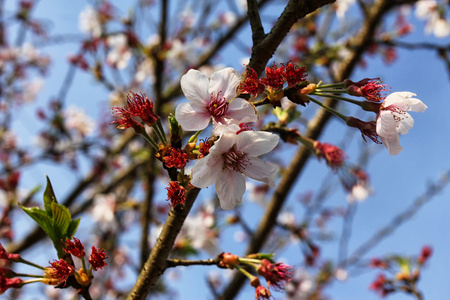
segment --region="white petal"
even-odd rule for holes
[[[390,155],[395,155],[399,154],[402,150],[402,147],[399,142],[399,136],[397,135],[392,135],[394,136],[384,137],[380,136],[380,138],[383,143],[387,149]]]
[[[224,153],[228,152],[232,147],[235,143],[237,137],[235,133],[229,132],[227,132],[223,134],[222,135],[217,142],[210,148],[210,154],[221,156]]]
[[[184,94],[194,107],[197,110],[202,107],[206,107],[209,102],[210,98],[210,94],[208,91],[209,85],[209,81],[207,77],[202,73],[197,70],[190,69],[186,74],[182,76],[180,84],[181,84],[181,88]]]
[[[243,195],[245,192],[245,177],[240,173],[235,172],[228,169],[224,169],[221,175],[218,179],[216,183],[216,191],[220,202],[220,206],[224,209],[228,210],[234,208],[236,204],[241,202]]]
[[[191,184],[199,188],[205,188],[215,183],[221,173],[223,161],[220,160],[220,157],[215,156],[211,154],[199,160],[194,164],[192,171],[192,177]]]
[[[202,112],[196,111],[189,102],[185,102],[187,103],[182,103],[178,105],[175,112],[175,116],[178,122],[185,131],[196,131],[201,130],[207,127],[210,121],[211,117],[209,113],[206,109]]]
[[[377,119],[376,130],[377,134],[380,136],[387,136],[396,135],[397,133],[396,127],[397,125],[392,111],[386,110],[385,111],[381,111]]]
[[[423,112],[428,108],[421,100],[414,98],[410,98],[407,104],[406,111]]]
[[[232,68],[226,68],[216,72],[211,75],[211,79],[209,85],[209,94],[217,95],[217,93],[222,92],[223,97],[228,101],[236,97],[236,89],[240,82],[241,77],[239,73]]]
[[[238,150],[248,154],[249,156],[254,157],[264,154],[269,152],[275,148],[279,141],[279,136],[275,134],[269,132],[259,131],[245,131],[237,135],[236,148]]]
[[[406,134],[414,125],[414,121],[412,117],[408,113],[404,112],[404,113],[399,115],[400,119],[401,118],[399,122],[398,120],[396,127],[397,133],[402,134]]]
[[[243,172],[245,175],[251,178],[265,183],[272,187],[274,186],[274,181],[276,173],[279,168],[274,165],[268,164],[264,162],[260,159],[256,157],[249,157],[249,165],[246,166]]]
[[[414,96],[416,96],[416,94],[409,92],[395,92],[387,96],[383,103],[383,106],[386,107],[393,105],[406,106],[408,103],[408,98],[410,98]]]
[[[235,98],[229,105],[224,117],[228,119],[236,120],[233,122],[228,122],[230,123],[257,122],[257,116],[256,112],[255,107],[246,100],[239,98]]]

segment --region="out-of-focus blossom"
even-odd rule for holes
[[[305,300],[310,299],[311,295],[315,289],[315,282],[311,275],[306,271],[302,269],[298,269],[295,274],[293,279],[286,286],[285,291],[287,296],[286,300]]]
[[[102,30],[101,20],[99,15],[95,9],[90,5],[89,5],[80,13],[79,20],[79,28],[81,31],[93,36],[93,37],[97,38],[101,36]]]
[[[197,249],[201,249],[205,251],[211,255],[216,255],[219,251],[219,247],[218,232],[215,226],[214,207],[212,203],[208,203],[204,206],[195,215],[189,215],[184,224],[183,230],[190,242],[193,248]]]
[[[363,201],[374,192],[373,188],[371,187],[369,179],[369,175],[363,170],[359,168],[346,168],[341,171],[340,178],[342,183],[345,190],[348,192],[347,199],[350,204],[356,201],[360,202]]]
[[[355,2],[355,0],[336,0],[336,2],[334,4],[336,8],[336,14],[341,21],[344,21],[346,13],[349,9]]]
[[[284,288],[287,283],[293,279],[293,274],[294,268],[286,264],[280,263],[271,263],[268,259],[263,259],[260,266],[257,270],[257,273],[262,276],[266,279],[269,287],[273,287],[276,291]]]
[[[106,43],[110,49],[107,55],[106,61],[115,68],[120,69],[124,69],[127,67],[128,63],[132,56],[131,50],[128,44],[128,37],[124,34],[118,34],[109,36],[106,40]]]
[[[191,131],[195,131],[202,130],[207,127],[212,119],[215,128],[218,124],[230,125],[228,124],[237,124],[245,122],[255,122],[257,118],[255,109],[246,99],[236,98],[236,89],[240,82],[240,76],[233,68],[227,68],[220,71],[213,73],[210,80],[201,72],[191,69],[181,79],[181,87],[185,95],[189,102],[179,104],[176,109],[175,115],[177,120],[184,130]]]
[[[416,4],[416,9],[415,13],[418,18],[426,21],[425,32],[434,34],[437,38],[442,38],[450,35],[450,23],[441,12],[437,2],[433,0],[419,0]]]
[[[93,207],[90,214],[93,220],[97,222],[101,230],[105,231],[109,231],[109,230],[113,231],[117,230],[118,226],[117,221],[115,217],[115,213],[117,204],[117,200],[115,194],[97,194],[94,198],[94,202]]]
[[[317,155],[319,159],[323,157],[326,161],[327,165],[329,165],[333,170],[337,170],[339,168],[344,164],[346,156],[345,152],[338,147],[337,146],[325,143],[321,143],[317,141],[314,142],[314,147],[316,151],[316,155]]]
[[[73,130],[79,133],[83,137],[88,135],[95,131],[96,127],[96,123],[90,116],[85,113],[85,111],[75,106],[71,105],[64,111],[65,123],[67,129]]]
[[[271,151],[278,143],[279,137],[273,133],[254,131],[246,131],[237,135],[233,133],[224,133],[216,143],[211,148],[207,156],[197,161],[193,167],[191,184],[200,188],[205,188],[215,183],[220,204],[223,209],[232,209],[237,203],[241,202],[244,193],[246,189],[245,179],[245,175],[256,180],[264,182],[270,186],[273,186],[277,167],[267,164],[257,157]]]
[[[396,155],[400,153],[402,149],[399,142],[399,134],[405,134],[414,126],[414,121],[410,114],[406,111],[424,112],[428,107],[420,100],[412,97],[417,95],[410,92],[395,92],[386,97],[386,98],[381,105],[377,118],[377,125],[376,130],[381,140],[388,150],[390,155]]]

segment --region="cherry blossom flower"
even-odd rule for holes
[[[236,89],[240,82],[240,76],[237,71],[231,68],[226,68],[212,74],[210,79],[202,73],[196,70],[191,69],[181,79],[181,87],[185,95],[189,102],[180,104],[176,109],[175,115],[177,120],[184,130],[191,131],[195,131],[202,130],[207,127],[211,119],[212,119],[215,128],[217,124],[237,124],[245,122],[255,122],[257,118],[256,112],[253,106],[245,99],[235,98],[237,94]]]
[[[66,239],[66,240],[63,244],[63,251],[74,256],[80,258],[84,257],[85,255],[84,245],[82,244],[80,240],[74,237],[73,239],[73,243],[70,239]]]
[[[170,205],[172,206],[183,205],[183,204],[185,200],[185,189],[184,187],[180,185],[178,181],[173,181],[169,182],[169,187],[166,187],[167,191],[167,196],[168,196],[167,200],[170,201]]]
[[[128,45],[128,40],[126,34],[119,34],[113,35],[107,37],[106,42],[111,49],[107,55],[106,61],[115,68],[120,69],[124,69],[127,67],[128,63],[132,56],[131,50]]]
[[[89,34],[93,36],[94,37],[100,37],[102,32],[102,28],[101,24],[100,17],[95,9],[91,6],[87,6],[81,13],[79,17],[79,27],[81,31]]]
[[[43,282],[51,285],[61,284],[63,283],[65,284],[69,276],[73,275],[75,272],[75,268],[71,265],[70,265],[63,259],[59,259],[61,260],[53,260],[53,262],[50,262],[50,266],[46,268],[44,276],[45,279],[47,279]]]
[[[400,153],[402,149],[399,142],[399,134],[405,134],[414,126],[414,121],[410,114],[406,111],[424,112],[428,107],[420,100],[412,97],[417,95],[410,92],[396,92],[387,96],[381,105],[377,118],[376,130],[381,140],[388,150],[390,155],[396,155]]]
[[[246,131],[237,135],[233,133],[224,133],[216,143],[211,147],[208,156],[198,160],[193,167],[191,184],[200,188],[205,188],[215,183],[220,204],[223,209],[232,209],[237,203],[241,202],[244,193],[246,189],[245,179],[244,175],[259,181],[263,181],[270,186],[274,185],[275,174],[277,169],[275,166],[267,164],[257,157],[270,151],[279,143],[279,137],[272,133],[256,131]]]
[[[97,271],[97,269],[101,269],[107,266],[106,262],[105,261],[108,257],[103,249],[99,249],[94,246],[92,246],[92,252],[89,258],[89,262],[91,265],[94,271]]]
[[[276,290],[280,290],[284,288],[285,284],[293,279],[293,274],[294,268],[286,264],[280,263],[271,263],[268,259],[263,259],[260,266],[257,271],[259,275],[263,276],[267,281],[269,287],[273,287]]]

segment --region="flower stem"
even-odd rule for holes
[[[46,268],[36,264],[24,259],[21,256],[20,258],[17,262],[23,263],[34,267],[42,270],[45,270]]]
[[[311,93],[314,95],[325,97],[334,98],[332,99],[342,100],[350,103],[355,104],[359,106],[362,106],[362,102],[360,101],[354,100],[339,96],[335,95],[325,94],[320,93],[323,90],[319,90],[320,92],[318,93],[316,92]]]
[[[157,135],[159,140],[165,145],[167,144],[167,140],[164,131],[164,127],[163,129],[162,124],[160,118],[158,118],[156,122],[152,127],[154,128],[156,135]]]
[[[308,96],[309,100],[317,104],[325,109],[331,113],[345,121],[347,120],[347,117],[344,115],[340,113],[334,109],[325,105],[313,98]]]
[[[156,142],[147,134],[148,133],[144,131],[141,133],[144,138],[156,149],[154,150],[158,150],[158,146]]]

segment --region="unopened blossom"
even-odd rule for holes
[[[170,205],[173,207],[178,205],[182,205],[185,201],[185,189],[183,186],[182,187],[178,181],[173,181],[169,182],[169,187],[165,188],[167,189],[167,200],[170,201]]]
[[[379,102],[385,99],[385,96],[381,93],[389,91],[387,84],[382,84],[379,80],[366,78],[358,82],[353,82],[349,80],[344,81],[345,84],[348,85],[347,90],[348,93],[353,96],[363,97],[370,101]]]
[[[399,142],[399,134],[405,134],[414,126],[414,121],[410,114],[406,111],[424,112],[428,107],[420,100],[412,97],[417,95],[410,92],[396,92],[387,96],[381,105],[377,118],[376,131],[384,145],[385,145],[391,155],[396,155],[401,152],[402,148]]]
[[[92,252],[89,258],[89,262],[91,265],[94,271],[97,271],[97,269],[101,269],[107,266],[106,262],[105,261],[108,257],[103,249],[98,249],[94,246],[92,246]]]
[[[326,161],[327,165],[329,165],[332,169],[336,170],[344,164],[346,156],[345,152],[338,147],[337,146],[326,143],[321,143],[317,141],[314,142],[314,147],[317,155],[319,159],[323,157]]]
[[[417,261],[419,264],[423,264],[431,257],[433,250],[430,246],[424,246],[421,251],[421,253],[417,260]]]
[[[252,131],[245,131],[237,135],[230,132],[222,134],[221,138],[210,149],[209,154],[205,157],[197,161],[193,167],[191,184],[200,188],[205,188],[215,183],[220,204],[223,209],[232,209],[237,203],[241,202],[244,193],[246,189],[245,176],[264,182],[270,186],[274,186],[274,179],[277,168],[262,161],[258,156],[262,155],[271,151],[279,143],[279,136],[268,132]]]
[[[238,87],[238,92],[241,94],[250,94],[254,96],[258,96],[256,95],[261,94],[264,92],[264,86],[260,81],[256,72],[253,68],[247,66],[241,82]]]
[[[260,79],[260,82],[266,86],[266,90],[268,86],[274,90],[278,90],[282,89],[283,85],[286,81],[286,76],[284,64],[279,67],[276,67],[275,62],[272,67],[266,67],[265,72],[266,77]]]
[[[260,285],[256,287],[255,292],[255,296],[256,300],[271,299],[272,297],[270,292],[268,289],[261,285]]]
[[[46,268],[44,278],[48,279],[43,282],[47,284],[54,285],[63,283],[65,284],[69,276],[74,274],[75,272],[75,268],[71,265],[70,265],[63,259],[59,259],[61,260],[55,260],[52,262],[50,262],[50,266]]]
[[[74,237],[72,242],[70,239],[66,239],[66,240],[63,245],[63,250],[67,253],[79,258],[80,258],[84,257],[86,253],[85,252],[84,247],[80,240]]]
[[[376,291],[380,296],[384,297],[391,293],[395,291],[395,289],[391,281],[388,280],[383,274],[379,274],[376,279],[369,287],[370,289]]]
[[[271,263],[268,259],[263,259],[260,266],[257,271],[259,275],[263,276],[267,281],[269,287],[273,287],[277,290],[283,289],[286,283],[293,279],[293,273],[294,269],[290,266],[282,263]]]
[[[6,292],[9,288],[20,288],[23,286],[23,282],[22,279],[15,277],[17,278],[8,278],[1,276],[0,277],[0,294],[2,294]]]
[[[292,87],[301,82],[305,81],[308,74],[305,66],[299,67],[291,62],[289,62],[286,67],[285,72],[285,77],[289,87]]]
[[[188,156],[184,151],[180,149],[176,149],[172,147],[168,147],[166,154],[164,155],[162,159],[165,165],[169,168],[175,168],[180,169],[184,168],[187,162],[187,158]]]
[[[0,242],[0,259],[3,259],[15,262],[19,260],[20,259],[20,255],[18,254],[12,254],[7,252],[4,248]]]
[[[154,113],[152,100],[147,97],[144,93],[138,93],[130,92],[127,96],[127,103],[126,110],[131,113],[134,117],[138,117],[145,123],[149,126],[151,126],[159,119],[158,115]]]
[[[191,69],[181,79],[181,87],[185,95],[189,102],[179,104],[176,109],[175,115],[177,120],[184,130],[189,131],[195,131],[202,130],[207,127],[212,119],[215,128],[218,124],[237,124],[245,122],[255,122],[257,118],[255,109],[246,99],[236,98],[236,90],[240,82],[240,76],[237,71],[231,68],[226,68],[212,74],[210,80],[201,72]]]

